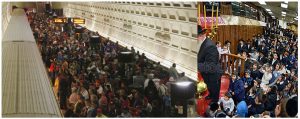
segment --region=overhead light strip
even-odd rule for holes
[[[261,1],[259,0],[258,2],[263,5],[266,5],[265,1]]]

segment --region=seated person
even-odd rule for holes
[[[228,92],[222,97],[221,98],[218,103],[219,103],[219,104],[222,108],[224,112],[226,112],[227,115],[232,115],[232,113],[234,109],[235,106],[234,103],[233,99],[231,98],[231,94]]]

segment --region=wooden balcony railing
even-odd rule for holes
[[[231,54],[221,54],[221,58],[220,60],[222,69],[226,72],[229,72],[227,73],[232,74],[233,72],[237,72],[238,73],[240,77],[244,76],[244,72],[245,58],[237,55]]]

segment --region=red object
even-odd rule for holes
[[[102,114],[102,110],[103,109],[99,108],[97,109],[97,113]]]
[[[55,67],[54,63],[51,63],[49,70],[49,72],[53,72],[54,71],[54,67]]]
[[[198,72],[198,81],[204,81],[202,76],[200,72]]]
[[[203,97],[197,100],[197,112],[200,116],[205,117],[205,113],[207,109],[209,104],[210,104],[210,100],[206,100],[204,96]]]
[[[228,91],[230,84],[230,79],[228,75],[223,75],[221,78],[220,94],[219,97],[220,97],[224,96],[227,91],[228,93]]]
[[[205,100],[205,97],[208,96],[209,93],[207,89],[206,92],[203,93],[201,98],[197,100],[197,113],[201,116],[205,116],[205,113],[211,101],[212,100]],[[230,80],[229,76],[225,75],[224,74],[221,78],[220,94],[219,97],[222,97],[228,90],[230,84]],[[199,82],[201,80],[203,80],[203,79],[200,73],[198,71],[198,78]]]

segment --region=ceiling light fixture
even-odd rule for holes
[[[258,1],[260,4],[265,5],[266,5],[265,1]]]
[[[282,12],[282,14],[286,14],[286,12]]]
[[[287,8],[289,6],[287,4],[281,3],[281,7],[283,8]]]
[[[282,14],[282,16],[286,16],[286,14]]]
[[[274,14],[270,11],[267,13],[272,14]]]
[[[266,9],[266,11],[270,12],[271,10],[270,9]]]
[[[288,4],[288,0],[285,0],[284,3]]]

